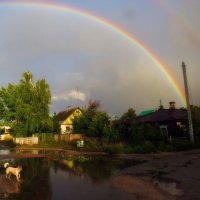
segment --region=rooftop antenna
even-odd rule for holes
[[[184,62],[182,62],[183,77],[184,79],[185,92],[186,98],[187,109],[188,117],[189,130],[190,142],[194,143],[194,138],[193,129],[192,118],[191,114],[190,101],[189,94],[188,83],[187,79],[186,66]]]

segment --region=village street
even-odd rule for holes
[[[128,159],[140,159],[144,160],[144,163],[127,168],[123,170],[116,175],[113,180],[113,184],[127,192],[131,193],[139,199],[158,200],[172,199],[191,200],[200,200],[200,192],[199,188],[200,184],[200,150],[193,150],[188,152],[168,153],[155,154],[143,155],[119,155],[120,158],[125,157]]]

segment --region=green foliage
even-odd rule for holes
[[[108,126],[104,127],[103,132],[104,139],[105,138],[107,138],[109,143],[118,141],[119,139],[119,134],[118,130],[114,129],[113,125],[111,124]]]
[[[171,147],[172,146],[174,151],[179,151],[188,150],[195,149],[200,147],[200,142],[198,141],[193,142],[195,143],[191,143],[189,139],[175,138],[177,139],[173,139],[171,143]]]
[[[88,107],[83,111],[82,115],[74,118],[73,121],[74,132],[78,132],[83,133],[83,132],[88,136],[92,137],[96,137],[100,138],[101,142],[106,138],[109,142],[114,141],[118,138],[118,132],[114,129],[109,117],[106,112],[99,111],[99,103],[95,101],[90,101]]]
[[[84,131],[86,134],[88,129],[88,128],[91,122],[91,119],[89,119],[85,111],[83,111],[83,114],[79,116],[75,116],[72,123],[73,123],[73,129],[75,133],[80,132],[80,133]]]
[[[110,123],[111,125],[108,115],[104,112],[98,112],[93,118],[90,124],[89,128],[89,132],[91,136],[98,137],[103,137],[107,136],[107,134],[109,129]]]
[[[86,109],[82,111],[82,115],[75,117],[72,122],[73,124],[74,132],[83,132],[83,130],[86,134],[90,134],[88,130],[92,123],[93,119],[98,112],[99,107],[100,105],[98,101],[94,101],[90,100],[88,105]]]
[[[95,138],[90,138],[89,140],[85,141],[85,149],[88,151],[94,151],[98,152],[103,151],[102,149],[102,145],[100,145],[99,141]]]
[[[196,136],[200,136],[200,106],[191,106],[191,110],[192,118],[194,133]]]
[[[60,128],[59,121],[55,112],[52,119],[53,121],[53,125],[52,129],[53,133],[57,133],[60,132]]]
[[[137,122],[135,110],[132,108],[130,108],[129,110],[120,117],[119,122],[120,122],[118,126],[114,128],[119,132],[119,138],[122,140],[132,142],[134,139],[134,135],[136,131],[137,127]]]
[[[145,141],[142,145],[138,145],[134,146],[133,151],[136,153],[147,153],[156,152],[157,150],[157,149],[154,144],[149,141]]]
[[[47,131],[52,130],[52,120],[49,115],[49,108],[51,101],[51,95],[50,91],[49,86],[44,79],[38,80],[35,84],[33,81],[33,75],[29,72],[24,72],[21,79],[17,85],[8,84],[7,88],[2,87],[0,90],[0,113],[3,120],[7,122],[12,122],[12,127],[16,136],[29,136],[36,132],[43,132]]]
[[[1,141],[0,144],[0,145],[12,148],[17,146],[16,145],[16,143],[12,140],[14,139],[10,139],[10,140]]]
[[[7,88],[2,87],[0,91],[0,118],[6,122],[9,122],[14,120],[15,119],[16,105],[17,91],[17,87],[9,83]]]
[[[124,122],[135,121],[136,119],[136,114],[134,109],[133,108],[129,108],[131,109],[127,109],[129,110],[121,116],[120,120]]]

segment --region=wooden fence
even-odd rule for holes
[[[20,145],[25,144],[30,145],[34,144],[38,144],[38,137],[27,137],[23,138],[19,137],[17,138],[15,138],[15,142],[18,144],[22,144]]]
[[[74,140],[79,140],[84,138],[84,134],[58,134],[54,135],[54,137],[55,141],[60,142],[58,141],[63,141],[70,142]]]

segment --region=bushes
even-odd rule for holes
[[[140,145],[138,145],[134,146],[133,151],[135,153],[150,153],[157,152],[157,150],[156,146],[152,143],[148,141],[145,141],[144,144]]]
[[[0,142],[1,146],[13,148],[14,147],[16,147],[16,143],[12,140],[14,139],[11,139],[3,141]]]

